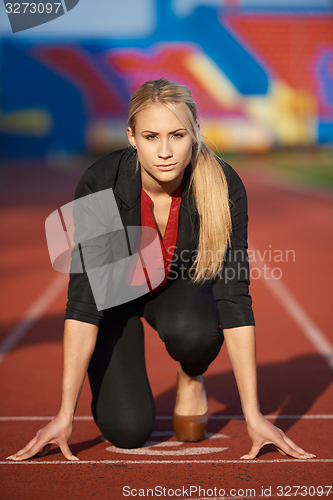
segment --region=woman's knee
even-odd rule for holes
[[[130,419],[128,415],[123,415],[123,418],[115,420],[108,419],[107,417],[99,418],[95,418],[96,423],[104,437],[113,445],[119,448],[129,449],[142,447],[149,438],[153,430],[154,421],[151,417],[144,420],[136,418]]]
[[[194,314],[183,314],[175,317],[170,322],[164,322],[161,326],[161,337],[164,341],[169,352],[174,359],[181,361],[201,362],[204,360],[209,364],[217,355],[223,343],[223,333],[217,317],[209,317],[205,319],[198,317]]]
[[[186,346],[197,346],[201,348],[209,347],[210,344],[220,338],[221,334],[221,331],[219,323],[219,317],[214,315],[213,316],[196,314],[196,312],[180,311],[178,313],[172,314],[168,321],[159,322],[159,332],[165,343],[169,343],[174,342],[180,345],[184,344]]]

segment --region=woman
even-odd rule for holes
[[[71,274],[64,332],[64,359],[62,397],[59,413],[22,450],[8,458],[21,461],[35,455],[45,456],[54,442],[68,460],[77,460],[68,447],[76,406],[87,369],[93,396],[92,409],[94,418],[104,436],[118,447],[133,448],[142,446],[151,434],[155,417],[154,403],[145,369],[142,316],[157,330],[169,353],[179,363],[176,401],[173,420],[176,437],[183,441],[197,441],[204,438],[207,425],[207,402],[202,375],[217,355],[224,338],[236,379],[248,431],[253,444],[249,453],[241,458],[254,459],[263,445],[273,443],[281,453],[297,458],[311,458],[315,456],[300,448],[280,430],[266,420],[260,412],[257,397],[254,321],[248,287],[247,234],[247,206],[245,189],[240,179],[231,167],[218,159],[201,140],[195,104],[189,88],[162,78],[142,85],[133,95],[129,107],[128,148],[111,154],[98,161],[85,172],[76,190],[76,199],[112,188],[123,226],[151,226],[159,232],[166,277],[160,285],[148,293],[129,302],[103,310],[97,309],[87,274]]]

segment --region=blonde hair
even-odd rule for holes
[[[164,105],[174,113],[188,131],[195,142],[190,163],[191,173],[189,192],[193,198],[200,217],[200,227],[195,260],[190,269],[194,281],[211,280],[222,271],[225,252],[230,244],[231,232],[231,218],[229,205],[227,181],[223,169],[216,156],[206,145],[202,140],[200,131],[197,121],[197,106],[188,87],[166,79],[162,78],[154,81],[148,81],[136,90],[130,101],[128,113],[128,123],[135,134],[135,115],[152,103],[158,102]],[[191,125],[190,128],[183,117],[186,117]]]

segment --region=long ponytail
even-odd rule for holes
[[[211,279],[218,273],[222,271],[225,252],[230,244],[231,230],[231,218],[228,197],[228,187],[226,178],[222,167],[214,153],[202,142],[201,147],[196,159],[192,159],[192,174],[190,184],[190,188],[194,198],[197,210],[200,216],[200,226],[196,258],[190,270],[194,271],[193,278],[197,281],[204,279]]]

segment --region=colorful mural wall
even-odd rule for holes
[[[155,0],[156,26],[149,36],[108,38],[29,38],[1,37],[1,158],[44,157],[52,154],[91,152],[103,153],[125,143],[126,114],[130,95],[142,82],[163,76],[189,86],[198,104],[203,133],[211,147],[214,143],[221,151],[263,151],[274,147],[298,145],[333,144],[333,9],[330,2],[291,0],[287,2],[245,0],[195,1],[177,2]]]

